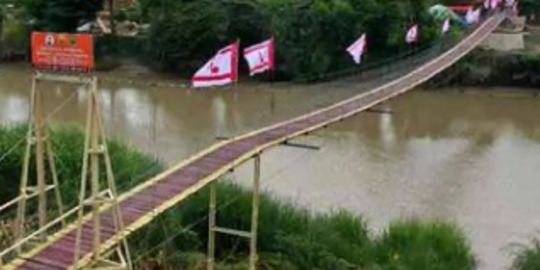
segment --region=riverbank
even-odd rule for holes
[[[540,54],[526,51],[520,52],[501,52],[489,51],[478,49],[452,67],[441,73],[427,84],[433,88],[454,86],[461,87],[467,86],[472,87],[509,87],[540,88]]]
[[[392,221],[413,218],[424,220],[439,220],[459,224],[470,239],[481,270],[508,269],[511,259],[508,246],[514,243],[525,243],[537,230],[536,219],[540,214],[532,205],[540,204],[535,190],[540,189],[536,180],[540,137],[536,116],[540,114],[538,102],[526,92],[517,98],[494,96],[484,89],[465,89],[465,95],[452,87],[438,92],[414,91],[384,104],[392,114],[365,113],[299,140],[299,142],[320,147],[320,151],[308,151],[282,146],[264,154],[264,189],[301,207],[320,213],[327,213],[337,209],[345,209],[366,219],[370,229],[378,234],[386,229]],[[176,164],[215,143],[218,136],[232,137],[303,114],[363,91],[355,77],[323,84],[287,84],[274,87],[270,84],[240,85],[236,88],[198,91],[131,85],[102,84],[100,94],[107,132],[148,153],[153,153],[169,164]],[[29,69],[20,70],[4,65],[0,77],[0,123],[26,121],[28,114]],[[47,110],[52,110],[66,102],[51,120],[55,123],[85,123],[86,92],[70,85],[43,83]],[[233,177],[245,187],[249,187],[252,168],[238,168]],[[512,95],[522,89],[501,90]]]

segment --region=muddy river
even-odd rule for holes
[[[283,198],[318,211],[344,208],[363,215],[373,228],[381,229],[393,220],[415,217],[455,222],[466,232],[481,263],[481,269],[506,269],[510,261],[511,245],[528,241],[540,229],[540,124],[540,99],[532,97],[531,92],[506,89],[483,91],[476,89],[450,89],[440,92],[415,91],[395,99],[383,107],[388,113],[365,113],[296,141],[318,147],[320,151],[280,146],[263,155],[263,187]],[[100,93],[107,134],[124,140],[172,164],[182,160],[216,142],[216,138],[235,136],[326,105],[361,91],[354,83],[303,86],[299,85],[245,83],[229,89],[190,91],[176,87],[153,87],[146,84],[108,83],[106,79],[123,75],[105,74]],[[27,121],[31,72],[25,66],[7,65],[0,72],[0,123]],[[40,89],[46,92],[45,104],[53,122],[82,125],[86,111],[86,90],[72,86],[43,83]],[[249,186],[249,166],[235,172],[237,180]]]

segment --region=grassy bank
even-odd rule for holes
[[[67,205],[77,204],[78,188],[82,163],[84,140],[84,133],[78,127],[62,127],[51,130],[50,136],[56,156],[61,192]],[[10,125],[0,127],[0,158],[6,153],[10,153],[0,162],[0,187],[0,204],[17,195],[22,171],[22,164],[25,148],[26,125]],[[158,160],[146,155],[115,139],[110,139],[109,148],[113,162],[113,168],[119,190],[126,190],[163,170],[163,165]],[[30,168],[36,168],[33,163]],[[35,176],[31,172],[31,177]]]
[[[533,239],[529,245],[518,245],[515,251],[515,259],[513,265],[513,270],[533,270],[540,269],[540,239],[536,238],[537,239]]]
[[[392,224],[383,234],[374,235],[362,217],[344,211],[324,214],[314,213],[277,198],[269,193],[263,193],[261,199],[259,239],[260,269],[271,270],[341,270],[363,269],[416,270],[466,270],[475,268],[475,259],[465,238],[460,230],[451,225],[434,222],[409,221]],[[185,203],[166,212],[145,228],[129,238],[132,255],[138,269],[187,269],[192,270],[205,269],[205,255],[207,238],[208,190],[204,190],[188,199]],[[74,203],[77,195],[82,154],[83,134],[77,128],[64,127],[51,130],[51,136],[56,150],[63,195],[67,202]],[[163,169],[160,162],[116,140],[111,140],[109,145],[118,184],[124,191]],[[223,179],[219,185],[219,201],[218,222],[220,226],[246,230],[250,228],[251,192]],[[217,241],[218,269],[247,269],[248,243],[243,239],[219,235]],[[21,144],[0,164],[1,199],[5,200],[16,195],[24,146]],[[25,136],[25,126],[0,127],[0,153],[5,153]]]
[[[443,86],[498,86],[517,87],[538,88],[540,85],[540,56],[532,52],[500,52],[478,49],[463,59],[453,66],[436,76],[436,77],[427,84],[435,89]]]
[[[268,193],[264,193],[261,199],[259,240],[260,258],[260,269],[275,270],[314,270],[385,269],[392,270],[475,269],[476,263],[467,241],[460,230],[448,224],[434,222],[404,221],[393,224],[382,234],[374,235],[362,217],[344,211],[321,214],[314,213],[274,197]],[[173,231],[182,229],[181,225],[196,224],[207,214],[208,192],[203,191],[190,199],[182,206],[168,212],[156,223],[161,224],[134,237],[134,250],[144,250],[144,257],[157,258],[153,261],[141,260],[140,266],[145,266],[150,269],[149,264],[156,269],[204,269],[207,234],[207,227],[205,218],[197,226],[186,228],[177,238],[166,244],[159,246],[161,239],[168,237]],[[249,230],[251,207],[250,192],[232,184],[223,183],[219,185],[220,204],[228,206],[219,210],[218,222],[220,226]],[[220,235],[218,239],[218,256],[220,260],[220,269],[247,269],[248,243],[242,239]],[[143,249],[160,246],[155,251]]]

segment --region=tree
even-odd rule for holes
[[[201,0],[191,1],[187,0],[169,1],[157,1],[151,10],[151,25],[150,34],[148,38],[151,58],[158,61],[162,68],[171,71],[182,71],[189,74],[199,67],[218,49],[240,38],[242,43],[249,44],[259,41],[263,38],[268,38],[269,34],[263,24],[264,19],[254,1],[248,0]]]
[[[94,20],[97,12],[103,8],[103,0],[21,0],[23,5],[26,9],[33,21],[33,27],[35,30],[39,30],[59,32],[72,32],[76,31],[77,27],[86,22]]]

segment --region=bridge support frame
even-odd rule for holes
[[[26,237],[26,226],[28,225],[27,214],[27,204],[30,199],[37,198],[38,232],[37,238],[44,239],[47,235],[47,230],[51,225],[49,222],[49,210],[48,197],[51,191],[54,191],[55,201],[60,222],[65,225],[64,207],[59,185],[55,156],[51,143],[47,136],[48,130],[47,120],[44,112],[43,95],[43,91],[38,88],[39,80],[37,75],[32,76],[32,84],[30,102],[30,121],[26,137],[26,141],[19,194],[17,198],[0,207],[0,211],[8,208],[16,204],[17,209],[14,232],[15,243],[17,253],[19,253],[27,241],[23,241]],[[31,184],[29,180],[33,156],[35,161],[35,168],[36,182]]]
[[[259,154],[253,158],[254,162],[253,183],[252,208],[251,228],[249,232],[226,228],[217,226],[217,217],[216,219],[217,211],[217,186],[216,181],[210,184],[209,212],[208,247],[207,270],[215,270],[215,265],[216,233],[220,233],[245,238],[250,240],[249,270],[257,270],[258,256],[257,243],[258,237],[259,215],[260,189],[261,165],[261,155]]]
[[[92,224],[92,231],[93,237],[91,243],[92,252],[91,264],[91,268],[98,269],[132,269],[132,265],[127,240],[123,237],[120,245],[115,248],[108,256],[101,256],[100,244],[102,240],[101,230],[103,226],[100,214],[106,211],[111,211],[113,227],[113,231],[123,233],[124,228],[120,209],[118,203],[115,180],[107,144],[101,116],[101,110],[99,105],[98,84],[97,77],[93,77],[85,83],[90,88],[88,98],[84,151],[79,199],[77,229],[74,252],[75,270],[80,266],[78,264],[81,259],[81,249],[83,245],[82,237],[83,223],[88,222]],[[86,207],[91,207],[89,220],[84,217]],[[103,164],[105,168],[104,173],[100,172]],[[91,195],[87,196],[88,188]],[[107,257],[114,257],[115,259],[107,259]],[[104,183],[105,188],[101,188]],[[105,179],[101,179],[103,175]]]

